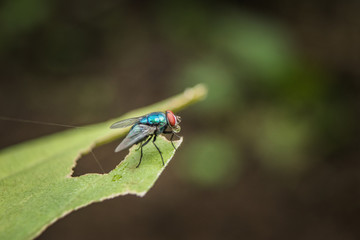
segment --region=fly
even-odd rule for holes
[[[162,153],[158,147],[155,142],[158,135],[163,134],[171,134],[170,141],[175,150],[177,150],[173,143],[172,139],[181,129],[179,124],[181,120],[180,116],[176,116],[172,111],[168,110],[164,112],[153,112],[143,116],[122,120],[115,123],[110,126],[111,129],[127,127],[133,125],[124,140],[119,144],[115,150],[115,152],[119,152],[130,147],[135,144],[140,144],[141,153],[139,162],[136,168],[140,165],[143,155],[143,147],[147,144],[152,140],[152,142],[158,151],[161,157],[163,166],[164,166],[164,162],[163,158]]]

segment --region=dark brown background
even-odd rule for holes
[[[209,86],[209,95],[206,101],[181,112],[184,143],[151,191],[143,198],[125,196],[95,204],[70,214],[47,229],[38,239],[317,239],[356,239],[360,238],[359,221],[359,107],[360,5],[358,1],[305,1],[295,2],[281,1],[182,1],[176,4],[165,1],[152,1],[145,4],[140,1],[77,1],[9,0],[0,4],[0,115],[24,119],[78,125],[94,123],[118,116],[128,111],[163,99],[201,82]],[[0,148],[62,130],[64,128],[6,121],[0,121],[1,131]],[[126,153],[113,154],[118,141],[94,150],[106,172],[115,167]],[[74,175],[100,171],[90,155],[80,159]]]

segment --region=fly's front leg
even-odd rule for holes
[[[175,135],[179,138],[181,138],[181,136],[177,135],[175,132],[171,131],[163,131],[164,134],[171,134]]]
[[[171,134],[170,140],[172,145],[175,150],[177,150],[177,149],[173,143],[173,138],[175,134],[176,136],[180,137],[173,132],[171,131],[165,131],[162,133],[167,134]]]

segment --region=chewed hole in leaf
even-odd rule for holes
[[[76,177],[91,173],[96,173],[101,174],[108,173],[116,167],[126,156],[129,152],[128,153],[128,149],[118,153],[113,152],[119,142],[114,142],[92,149],[92,152],[83,155],[78,159],[77,159],[75,167],[73,169],[72,177]]]
[[[114,148],[122,141],[120,140],[92,149],[92,152],[87,153],[83,155],[78,159],[77,159],[75,167],[73,169],[72,177],[78,177],[87,174],[93,173],[104,174],[108,173],[114,169],[115,169],[118,164],[125,159],[125,158],[129,153],[129,149],[124,150],[120,152],[114,152]],[[148,153],[157,155],[158,154],[154,146],[150,143],[144,147],[144,153],[143,160],[146,161],[146,157],[145,148],[150,148]],[[169,141],[170,137],[169,135],[161,135]],[[173,139],[175,141],[180,140],[175,135]],[[135,145],[135,147],[137,150],[139,145]],[[161,164],[161,159],[159,155],[159,161]]]

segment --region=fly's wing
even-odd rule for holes
[[[116,122],[110,126],[111,129],[120,128],[122,128],[130,126],[135,124],[139,122],[141,118],[144,118],[142,117],[144,116],[140,117],[131,118],[123,120]]]
[[[115,152],[118,152],[123,150],[137,143],[148,136],[152,134],[156,131],[156,127],[147,125],[139,124],[140,125],[135,125],[130,131],[123,141],[119,144],[115,150]]]

